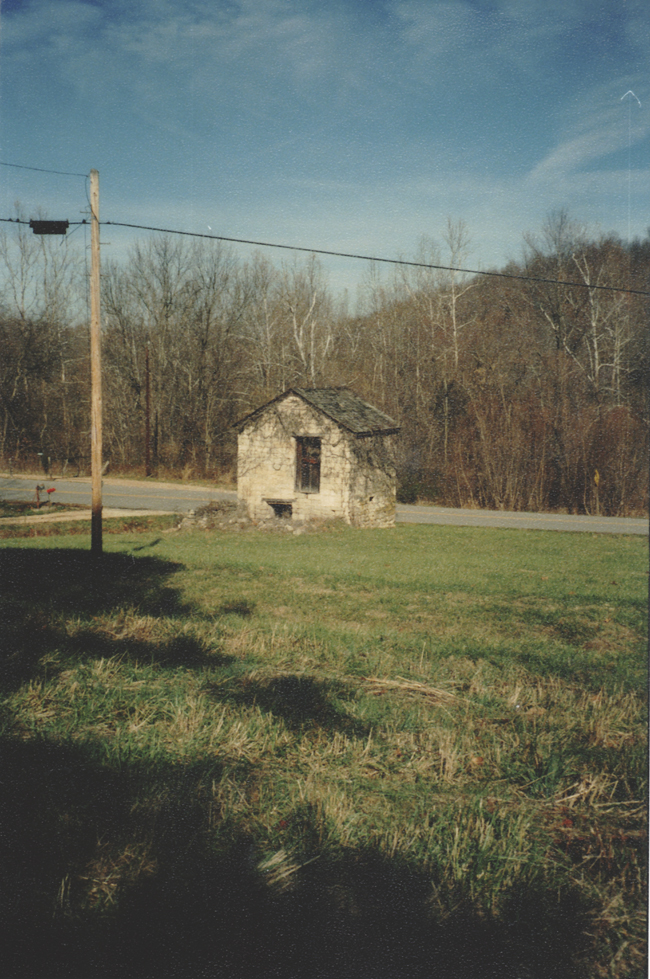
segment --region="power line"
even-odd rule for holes
[[[212,240],[308,253],[388,264],[462,273],[487,277],[494,277],[564,286],[646,296],[650,296],[650,291],[612,286],[502,272],[487,271],[419,262],[402,259],[396,259],[298,246],[193,232],[113,221],[100,222],[105,225]],[[0,218],[0,222],[22,224],[30,224],[24,219]],[[84,219],[76,222],[70,221],[69,225],[84,225],[89,223]]]
[[[39,172],[61,175],[66,175],[87,178],[89,175],[73,172],[61,171],[37,167],[14,164],[0,161],[0,166],[22,169]]]
[[[336,257],[341,257],[389,264],[457,272],[476,275],[506,278],[543,283],[642,295],[650,295],[650,292],[615,286],[598,285],[581,282],[520,275],[505,272],[485,271],[398,259],[394,259],[350,253],[346,253],[315,248],[257,241],[216,235],[137,225],[111,221],[102,223],[115,226],[229,242],[289,250]]]
[[[0,218],[0,222],[5,223],[10,223],[28,225],[30,224],[30,220],[21,219],[17,218]],[[89,224],[89,222],[84,219],[80,221],[68,221],[68,225],[80,225]]]

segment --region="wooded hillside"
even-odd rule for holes
[[[261,252],[243,262],[228,248],[173,236],[150,237],[134,246],[126,264],[102,264],[104,453],[114,470],[143,470],[145,452],[146,358],[149,362],[152,466],[159,472],[220,478],[233,467],[232,422],[290,386],[346,385],[396,419],[402,427],[399,467],[401,500],[424,498],[452,506],[630,514],[648,511],[649,296],[598,288],[608,286],[650,292],[650,238],[627,245],[615,237],[589,235],[562,212],[551,217],[537,236],[526,236],[522,261],[501,270],[526,280],[396,264],[389,272],[370,267],[355,311],[334,295],[316,257],[275,264]],[[44,460],[54,473],[89,468],[89,372],[85,266],[68,240],[38,238],[19,225],[0,239],[0,465],[27,468]],[[465,225],[449,221],[440,246],[425,238],[412,262],[463,268],[471,259],[470,242]]]

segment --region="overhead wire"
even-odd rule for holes
[[[8,223],[30,225],[30,220],[23,219],[17,218],[0,218],[0,222],[4,223]],[[67,222],[69,226],[86,224],[88,223],[84,218],[80,221],[69,221]]]
[[[61,175],[65,175],[85,178],[89,175],[75,172],[61,171],[50,169],[16,164],[0,161],[0,166],[8,167],[52,174]]]
[[[395,259],[307,247],[245,239],[194,232],[181,231],[176,229],[161,228],[106,220],[103,224],[134,229],[249,245],[295,251],[306,253],[388,264],[493,277],[598,290],[648,296],[650,292],[645,290],[632,289],[628,287],[604,285],[503,272],[479,270],[399,259]],[[81,177],[89,181],[89,175],[76,172],[63,171],[16,164],[0,161],[1,166],[54,174]],[[0,218],[0,222],[28,224],[30,222],[19,219]],[[71,225],[87,224],[85,219],[78,222],[67,222]],[[86,194],[89,204],[88,188]]]
[[[395,259],[307,247],[236,238],[217,235],[138,225],[106,220],[104,224],[120,227],[215,240],[234,243],[304,252],[308,253],[397,265],[437,270],[458,272],[467,274],[505,278],[583,288],[644,295],[650,295],[649,291],[581,282],[493,271],[487,271],[400,259]]]
[[[646,296],[650,296],[650,291],[620,286],[615,286],[503,272],[483,270],[375,256],[263,241],[150,226],[108,220],[99,223],[104,225],[211,240],[307,253],[387,264],[461,273],[486,277],[493,277],[587,289]],[[0,218],[0,222],[8,223],[29,224],[26,220],[15,218]],[[88,224],[87,220],[71,221],[69,225]]]

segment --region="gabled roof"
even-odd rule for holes
[[[355,435],[378,434],[386,434],[399,431],[399,427],[394,420],[383,412],[369,404],[346,388],[319,388],[309,389],[297,388],[293,391],[318,410],[323,412],[335,422]]]
[[[312,407],[324,414],[342,428],[357,436],[381,434],[393,434],[399,432],[399,427],[394,420],[383,412],[364,401],[347,388],[341,387],[327,388],[291,388],[239,421],[234,427],[240,430],[253,421],[269,407],[292,395],[298,396]]]

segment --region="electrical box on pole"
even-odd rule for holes
[[[69,226],[69,220],[40,220],[30,219],[30,227],[35,235],[65,235]]]

